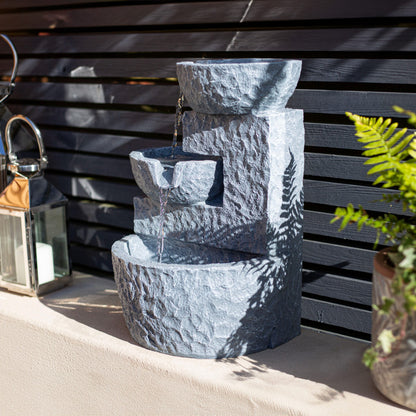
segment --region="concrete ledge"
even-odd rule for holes
[[[0,364],[0,414],[6,416],[18,415],[85,416],[124,415],[174,416],[293,415],[365,415],[390,416],[415,414],[388,401],[373,386],[369,373],[359,362],[366,344],[304,329],[301,336],[276,349],[236,359],[202,360],[172,357],[147,350],[135,345],[125,326],[114,281],[78,274],[72,286],[38,299],[0,291],[0,349],[2,356]]]

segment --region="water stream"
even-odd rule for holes
[[[170,192],[173,188],[171,185],[167,188],[160,188],[159,201],[160,199],[160,214],[158,236],[158,251],[157,255],[159,264],[161,263],[163,258],[164,244],[164,237],[165,239],[164,230],[166,208],[169,197]],[[182,123],[182,116],[184,99],[184,95],[181,91],[176,105],[174,128],[172,143],[172,147],[170,159],[173,159],[175,156],[175,149],[178,144],[177,140],[178,136],[178,132],[180,127]],[[166,168],[172,168],[172,163],[166,160],[164,166]]]
[[[164,247],[164,228],[165,220],[166,206],[168,201],[170,190],[171,192],[172,186],[167,188],[160,188],[160,192],[159,196],[160,200],[160,217],[159,221],[158,240],[158,254],[157,252],[158,259],[159,264],[162,262]]]
[[[182,118],[184,99],[184,95],[181,91],[176,105],[176,109],[174,126],[174,130],[172,144],[172,151],[171,156],[173,159],[175,149],[177,146],[177,141],[178,131],[182,123]]]

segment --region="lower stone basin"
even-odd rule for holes
[[[298,334],[299,321],[287,307],[287,314],[278,312],[277,303],[285,301],[285,283],[279,273],[281,263],[278,259],[272,260],[244,253],[214,248],[172,240],[165,240],[164,262],[157,263],[157,241],[155,237],[131,235],[116,242],[112,248],[113,264],[116,281],[126,323],[131,335],[141,346],[164,353],[188,357],[207,358],[233,357],[277,346]]]

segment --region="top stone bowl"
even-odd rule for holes
[[[193,62],[177,62],[177,74],[180,87],[186,98],[188,103],[194,111],[207,114],[245,114],[264,115],[283,110],[295,89],[300,76],[302,62],[298,60],[256,59],[226,59],[222,60],[200,60]]]

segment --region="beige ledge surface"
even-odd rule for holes
[[[0,349],[2,356],[0,367],[0,416],[70,416],[142,415],[183,416],[282,415],[381,416],[408,415],[415,414],[387,400],[373,386],[369,373],[359,362],[366,344],[307,329],[302,329],[302,335],[288,343],[275,349],[235,359],[213,360],[199,360],[169,356],[147,350],[137,345],[131,338],[125,326],[114,281],[76,273],[76,278],[71,286],[38,299],[0,291]]]

